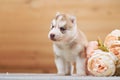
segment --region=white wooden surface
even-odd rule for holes
[[[74,76],[76,75],[70,76],[59,76],[55,74],[23,74],[21,73],[17,74],[13,73],[11,74],[5,73],[7,74],[0,74],[0,80],[120,80],[120,77],[100,77],[86,76],[80,76],[82,77],[78,76]]]

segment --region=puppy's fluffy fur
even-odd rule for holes
[[[85,49],[87,45],[87,40],[83,32],[77,29],[76,18],[74,16],[66,14],[57,13],[55,17],[52,21],[51,25],[51,29],[48,35],[48,36],[53,42],[53,47],[55,54],[55,61],[58,72],[58,74],[63,75],[71,75],[73,72],[73,65],[72,65],[75,61],[76,63],[76,71],[77,75],[86,75],[86,69],[85,64],[86,66],[85,62],[86,64],[85,60],[86,61]]]

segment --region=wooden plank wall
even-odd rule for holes
[[[111,31],[116,28],[120,29],[120,0],[0,0],[0,72],[30,72],[43,73],[56,72],[56,70],[54,62],[54,57],[52,49],[52,43],[47,37],[47,36],[49,29],[50,24],[52,19],[59,10],[59,12],[68,13],[76,16],[77,18],[78,25],[81,30],[84,31],[89,41],[92,40],[96,40],[99,35],[104,41],[104,37]]]

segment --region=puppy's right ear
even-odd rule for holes
[[[73,24],[76,22],[76,17],[74,16],[70,16],[70,19]]]
[[[57,11],[56,16],[59,16],[60,14],[60,12],[58,12]]]

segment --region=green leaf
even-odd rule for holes
[[[120,35],[118,38],[119,42],[120,40]]]
[[[98,37],[97,41],[98,43],[98,48],[102,50],[102,51],[109,52],[109,51],[100,38]]]

